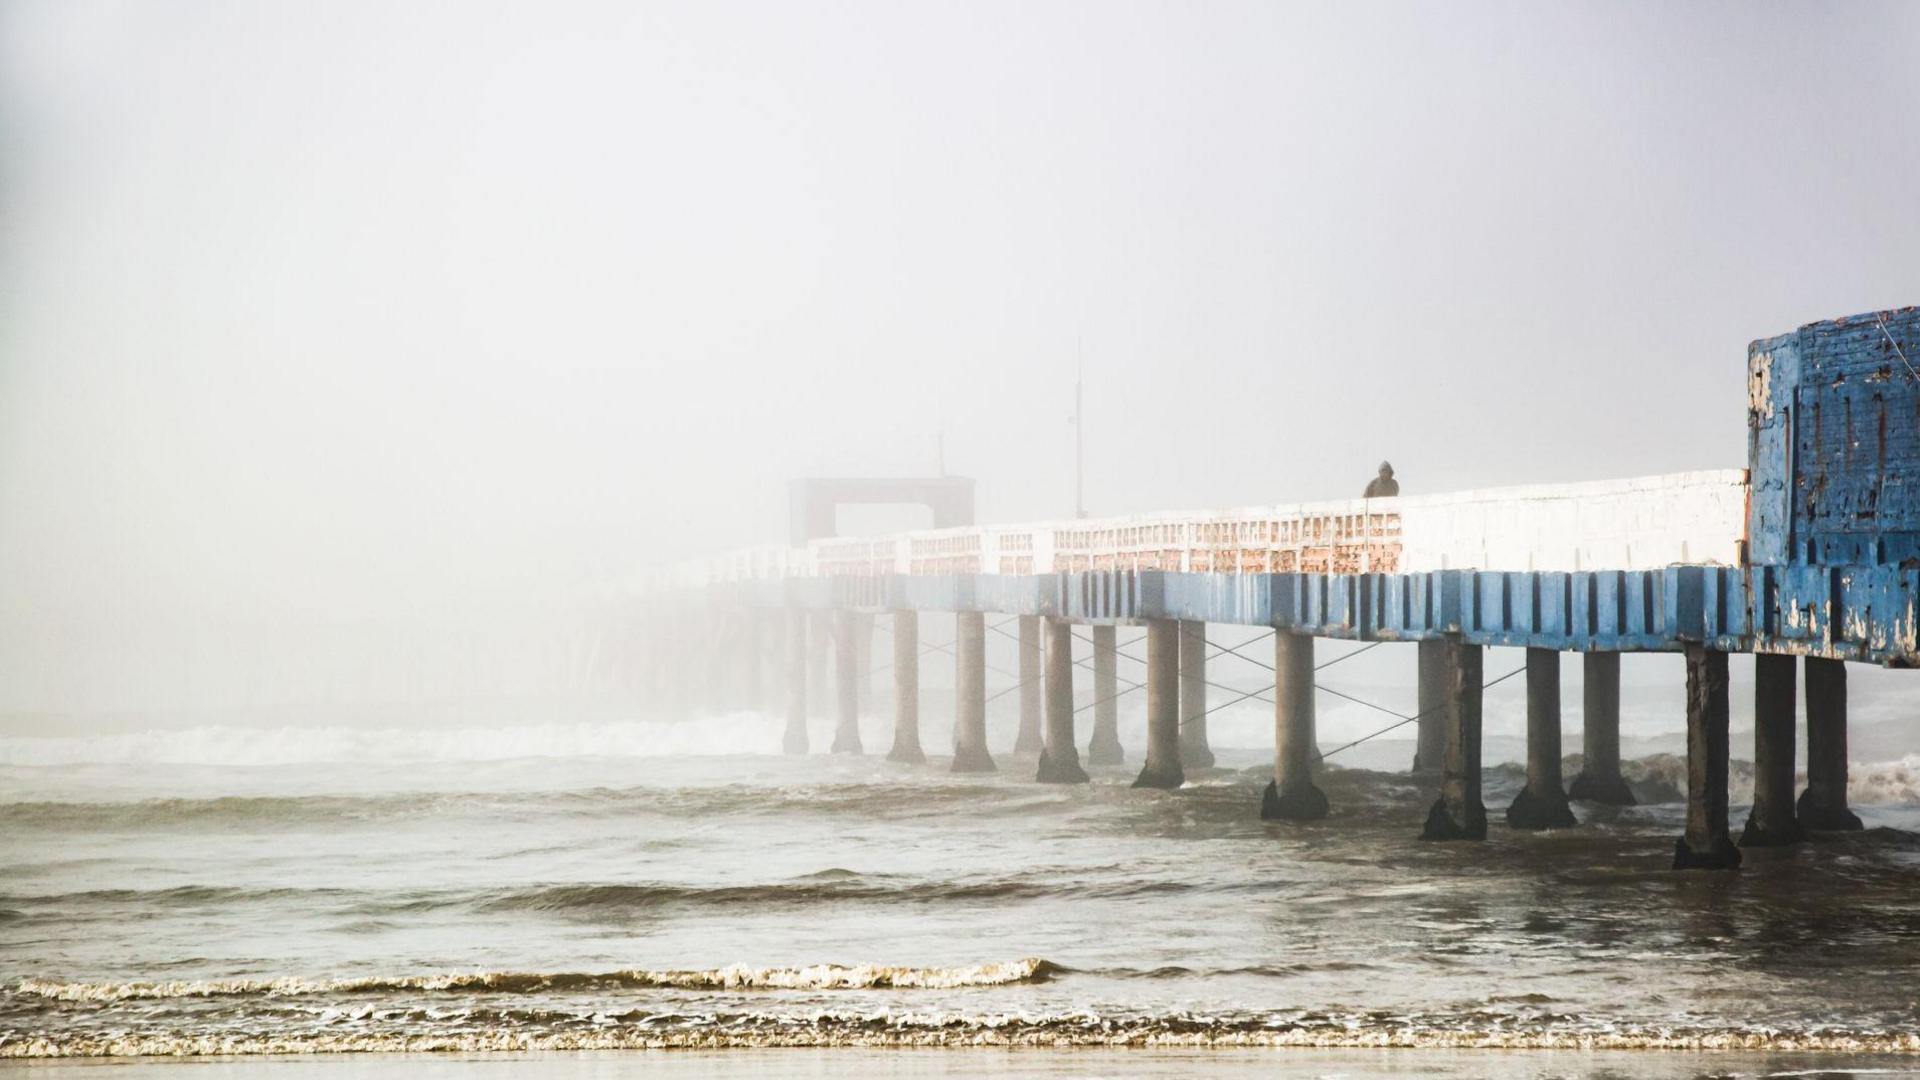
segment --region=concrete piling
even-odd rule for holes
[[[1442,760],[1440,796],[1430,811],[1421,836],[1429,840],[1484,840],[1488,832],[1481,785],[1483,647],[1451,635],[1442,642],[1444,703],[1441,713],[1445,738]]]
[[[1741,852],[1732,842],[1728,829],[1729,721],[1727,653],[1690,643],[1685,653],[1687,667],[1688,799],[1685,833],[1676,843],[1673,869],[1733,869],[1741,865]]]
[[[1180,762],[1178,696],[1178,627],[1174,620],[1146,619],[1148,655],[1147,665],[1148,739],[1146,762],[1132,786],[1168,789],[1176,788],[1184,784],[1184,771]]]
[[[1044,736],[1035,779],[1043,783],[1087,783],[1089,778],[1080,763],[1074,740],[1074,699],[1073,690],[1072,625],[1065,620],[1049,618],[1044,623],[1045,717]]]
[[[895,709],[895,725],[893,743],[887,755],[889,761],[917,764],[925,762],[925,755],[921,744],[919,724],[919,666],[918,613],[910,610],[894,611],[892,632]]]
[[[1790,655],[1755,654],[1754,745],[1754,802],[1739,841],[1741,847],[1785,846],[1805,839],[1796,814],[1794,802],[1796,723],[1796,658]]]
[[[1417,775],[1438,775],[1441,770],[1445,744],[1445,727],[1444,722],[1446,662],[1445,643],[1437,640],[1424,640],[1416,643],[1417,655],[1417,740],[1412,772]]]
[[[787,613],[785,643],[786,677],[786,725],[782,742],[783,751],[788,754],[805,754],[808,749],[807,717],[808,713],[808,617],[804,611],[794,610]]]
[[[834,641],[833,615],[829,612],[817,611],[811,614],[811,623],[808,634],[809,664],[810,709],[824,714],[833,708],[829,674],[829,661]]]
[[[1088,752],[1088,763],[1094,765],[1118,765],[1124,763],[1124,751],[1117,733],[1118,696],[1116,627],[1109,625],[1091,627],[1094,678],[1093,729]]]
[[[1807,657],[1804,671],[1807,738],[1807,787],[1797,806],[1799,824],[1806,830],[1847,831],[1862,829],[1862,821],[1848,808],[1847,679],[1844,661]]]
[[[1017,668],[1019,680],[1019,722],[1013,752],[1017,754],[1039,753],[1044,745],[1042,704],[1043,692],[1043,647],[1041,637],[1041,618],[1037,616],[1020,616],[1017,627]]]
[[[1326,795],[1313,783],[1312,772],[1316,747],[1314,700],[1314,638],[1282,631],[1275,634],[1275,774],[1262,795],[1261,817],[1265,820],[1315,820],[1327,816],[1329,805]]]
[[[1570,809],[1562,780],[1562,721],[1560,683],[1560,653],[1554,649],[1532,648],[1526,649],[1527,709],[1527,782],[1506,812],[1509,827],[1525,830],[1539,830],[1571,827],[1578,823]]]
[[[874,675],[873,652],[876,622],[874,614],[862,612],[853,615],[854,649],[857,668],[857,710],[862,716],[874,712]]]
[[[839,612],[834,619],[834,656],[836,668],[836,726],[831,751],[836,754],[861,754],[862,748],[859,727],[859,707],[860,677],[857,640],[858,616],[850,612]]]
[[[1620,654],[1613,652],[1588,652],[1583,655],[1583,767],[1568,789],[1570,799],[1622,806],[1635,805],[1636,799],[1621,773],[1619,744]]]
[[[1216,763],[1208,742],[1206,719],[1207,707],[1207,647],[1205,621],[1183,620],[1178,622],[1180,694],[1179,741],[1183,768],[1210,768]]]
[[[985,714],[985,616],[978,612],[960,612],[956,618],[956,707],[952,772],[961,773],[994,772],[996,767],[987,749]]]

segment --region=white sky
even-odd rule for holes
[[[1815,319],[1920,301],[1920,4],[1349,4],[88,2],[0,0],[0,659],[43,627],[384,617],[577,592],[654,560],[782,537],[791,475],[926,473],[942,425],[950,470],[978,477],[984,518],[1064,515],[1072,498],[1071,385],[1085,358],[1089,504],[1095,513],[1346,496],[1391,457],[1408,492],[1744,465],[1744,345]]]

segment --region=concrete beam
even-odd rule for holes
[[[1445,743],[1444,709],[1445,705],[1446,654],[1444,641],[1424,640],[1416,643],[1417,655],[1417,740],[1412,772],[1416,775],[1437,775],[1441,772]]]

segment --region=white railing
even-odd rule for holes
[[[683,563],[641,576],[640,591],[699,588],[727,582],[837,576],[996,574],[1018,575],[1096,570],[1219,572],[1389,573],[1455,569],[1564,571],[1649,569],[1678,564],[1738,565],[1743,556],[1747,481],[1744,470],[1722,470],[1584,483],[1545,485],[1415,496],[950,529],[868,537],[830,538],[796,549],[764,547]]]

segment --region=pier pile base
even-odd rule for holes
[[[892,636],[893,648],[893,671],[895,691],[895,727],[893,743],[887,755],[889,761],[912,764],[924,763],[925,756],[921,743],[919,725],[919,678],[918,614],[913,611],[894,611]]]
[[[996,771],[996,765],[987,750],[985,716],[985,637],[984,616],[977,612],[962,612],[956,616],[956,709],[953,758],[950,771],[957,773],[988,773]]]
[[[1805,838],[1794,807],[1796,693],[1795,658],[1790,656],[1755,654],[1755,693],[1754,800],[1738,845],[1744,848],[1791,845]]]
[[[1147,619],[1147,682],[1148,740],[1146,762],[1132,787],[1169,789],[1178,788],[1184,783],[1179,744],[1178,679],[1178,626],[1173,620]]]
[[[1562,783],[1561,733],[1560,656],[1554,649],[1528,648],[1526,654],[1528,711],[1527,718],[1527,782],[1505,814],[1510,827],[1523,830],[1542,830],[1571,827],[1577,824]]]
[[[1125,755],[1117,732],[1118,696],[1116,628],[1112,626],[1093,626],[1091,630],[1094,680],[1093,729],[1088,751],[1088,763],[1094,765],[1118,765],[1124,763]]]
[[[1464,840],[1484,840],[1488,832],[1481,786],[1483,647],[1451,636],[1443,641],[1445,703],[1442,712],[1445,740],[1442,758],[1441,794],[1430,811],[1421,838],[1439,841]]]
[[[1039,782],[1060,784],[1087,783],[1089,778],[1079,761],[1074,739],[1073,663],[1071,623],[1059,619],[1047,619],[1044,628],[1045,654],[1045,730],[1036,777]]]
[[[1846,668],[1842,661],[1809,657],[1805,662],[1806,717],[1808,742],[1807,765],[1808,785],[1797,806],[1798,821],[1805,830],[1849,831],[1862,829],[1862,821],[1849,809],[1847,790],[1847,724],[1848,708]]]
[[[1583,768],[1568,787],[1569,799],[1611,805],[1630,806],[1636,804],[1636,799],[1621,773],[1619,743],[1620,654],[1611,652],[1591,652],[1583,654]]]
[[[783,751],[790,755],[806,754],[808,747],[807,716],[808,708],[808,655],[807,614],[801,611],[791,611],[787,617],[786,640],[787,693],[786,722],[782,743]]]
[[[1314,784],[1312,776],[1316,741],[1314,703],[1314,642],[1312,637],[1282,631],[1275,634],[1275,774],[1262,795],[1261,817],[1265,820],[1316,820],[1326,816],[1330,806],[1324,793]]]
[[[1041,618],[1037,616],[1020,616],[1017,623],[1017,654],[1019,722],[1012,752],[1016,754],[1039,753],[1043,746],[1043,654]]]
[[[1728,833],[1729,714],[1727,653],[1691,644],[1687,648],[1688,802],[1685,834],[1676,842],[1674,869],[1734,869],[1741,864],[1741,854]]]
[[[1207,647],[1204,621],[1183,620],[1179,622],[1180,732],[1179,740],[1182,764],[1186,768],[1212,768],[1216,762],[1209,744],[1206,718],[1207,708]]]

